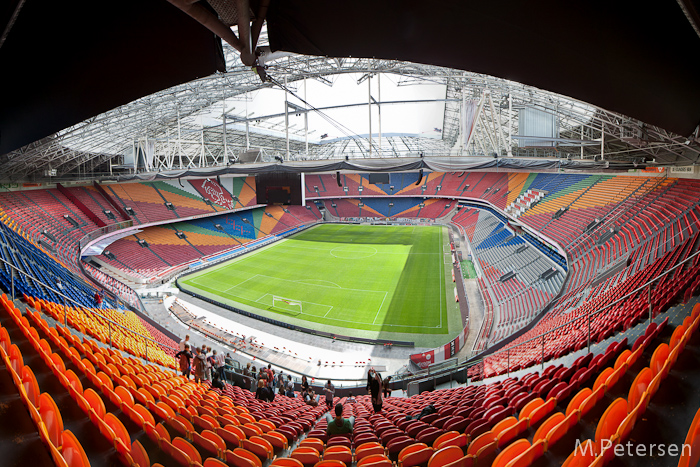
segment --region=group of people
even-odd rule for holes
[[[244,375],[253,378],[253,381],[257,381],[256,386],[256,399],[272,402],[276,393],[286,395],[289,397],[295,397],[293,381],[291,375],[287,375],[286,380],[283,371],[276,374],[270,363],[266,368],[262,368],[258,372],[255,367],[248,363],[243,371]]]
[[[212,381],[212,387],[218,387],[223,390],[224,368],[232,363],[230,354],[224,355],[206,346],[196,347],[192,353],[188,334],[180,343],[180,350],[175,356],[179,361],[180,369],[184,377],[189,378],[192,373],[195,383],[203,381]],[[254,381],[251,391],[255,389],[256,399],[273,402],[276,392],[291,397],[295,397],[294,386],[291,375],[287,375],[286,380],[282,370],[276,375],[270,364],[258,370],[249,362],[243,370],[243,375],[251,377]],[[381,412],[384,398],[390,395],[390,376],[382,381],[381,375],[372,368],[368,372],[366,389],[370,393],[373,408],[375,413]],[[305,403],[314,407],[318,405],[318,398],[309,383],[306,376],[302,376],[301,385],[301,396]],[[323,387],[326,404],[329,410],[333,407],[333,401],[335,394],[335,387],[329,379]],[[338,413],[338,409],[342,415],[342,405],[336,404],[335,409],[337,417],[333,422],[337,428],[341,422],[342,417]],[[351,392],[346,402],[351,403],[356,402]]]
[[[179,359],[179,366],[183,376],[189,379],[192,374],[195,382],[199,383],[203,381],[212,381],[212,387],[217,387],[223,390],[225,386],[222,380],[224,380],[224,370],[226,366],[232,364],[232,360],[229,353],[224,357],[223,353],[218,353],[210,347],[205,346],[197,347],[192,351],[189,341],[189,335],[186,335],[184,339],[180,342],[180,350],[174,357]]]

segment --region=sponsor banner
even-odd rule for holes
[[[414,354],[410,356],[411,360],[422,369],[426,368],[435,362],[435,350],[430,350],[430,351],[418,354]]]

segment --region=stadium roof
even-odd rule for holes
[[[0,67],[16,71],[3,76],[4,103],[0,108],[0,169],[4,180],[91,177],[123,173],[130,167],[150,171],[225,165],[250,148],[269,160],[276,155],[291,159],[324,159],[437,155],[502,155],[592,159],[603,154],[606,159],[681,165],[696,164],[700,155],[697,124],[700,120],[700,63],[695,58],[700,47],[696,2],[667,0],[642,7],[637,3],[592,1],[584,5],[555,2],[525,3],[508,0],[497,2],[388,2],[254,1],[211,0],[207,3],[170,1],[215,31],[239,50],[224,45],[203,26],[169,3],[125,1],[98,19],[87,2],[56,5],[14,0],[0,14]],[[299,83],[310,80],[333,84],[337,75],[351,75],[359,81],[390,75],[401,85],[427,84],[444,86],[444,98],[429,98],[445,107],[439,136],[384,134],[382,141],[350,131],[345,136],[322,141],[297,127],[285,135],[284,110],[260,115],[227,113],[231,98],[249,100],[252,93],[271,88],[288,89],[289,113],[323,115],[337,123],[332,110],[302,98]],[[557,138],[539,146],[519,143],[516,113],[525,107],[556,116]],[[473,138],[467,138],[461,114],[467,100],[479,105]],[[412,102],[382,100],[372,91],[373,106],[406,105]],[[236,34],[251,30],[252,43],[242,44]],[[271,79],[264,82],[248,65],[252,62]],[[248,5],[247,15],[239,15],[240,5]],[[245,52],[258,45],[257,54]],[[266,19],[267,29],[257,30]]]

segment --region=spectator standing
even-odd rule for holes
[[[213,350],[214,369],[215,373],[219,376],[220,379],[224,379],[224,365],[225,367],[224,356],[222,352],[217,354],[217,350]]]
[[[180,370],[185,378],[189,379],[190,373],[191,360],[193,357],[192,353],[189,350],[189,344],[185,344],[182,350],[175,354],[175,358],[179,358],[179,364]]]
[[[390,384],[391,376],[387,376],[384,380],[382,385],[383,389],[383,394],[384,398],[390,397],[391,393]]]
[[[288,375],[287,379],[286,390],[286,395],[293,398],[295,397],[294,388],[294,384],[292,380],[292,376]]]
[[[271,364],[268,364],[266,371],[265,369],[266,374],[266,378],[265,379],[267,380],[268,386],[272,386],[273,384],[274,373],[271,367]]]
[[[374,369],[370,369],[368,373],[367,390],[371,393],[372,405],[375,413],[381,412],[382,408],[383,401],[382,396],[382,380],[380,374],[375,371]]]
[[[198,348],[194,357],[194,361],[193,366],[195,383],[199,383],[205,379],[206,361],[203,350]]]
[[[277,378],[277,385],[279,394],[285,394],[286,392],[286,386],[285,379],[283,373],[283,371],[280,371]]]

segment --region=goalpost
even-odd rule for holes
[[[288,313],[292,313],[296,315],[301,314],[303,310],[301,301],[287,298],[279,296],[273,295],[272,307]]]

